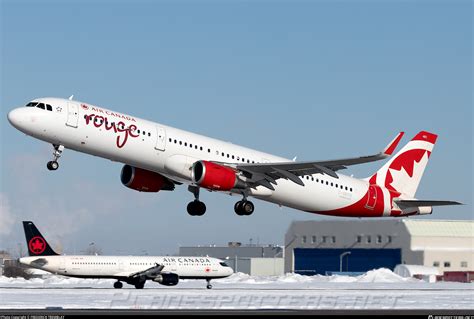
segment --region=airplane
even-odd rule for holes
[[[132,285],[137,289],[143,289],[146,281],[151,280],[165,286],[176,286],[181,279],[201,279],[207,281],[207,289],[212,289],[211,280],[225,278],[233,274],[233,269],[221,260],[209,257],[185,257],[163,256],[129,256],[73,255],[69,256],[59,255],[53,250],[32,221],[22,221],[25,234],[29,256],[20,258],[19,262],[28,266],[64,276],[80,278],[90,278],[115,279],[114,288],[119,289],[123,287],[123,282]]]
[[[367,156],[330,160],[298,162],[207,137],[79,101],[74,101],[72,95],[69,99],[55,98],[38,98],[27,103],[25,107],[15,108],[8,113],[8,120],[17,129],[35,138],[53,145],[53,160],[47,163],[48,170],[58,170],[58,161],[65,148],[123,163],[120,179],[123,185],[139,192],[173,191],[177,185],[185,184],[195,198],[186,206],[190,216],[202,216],[206,211],[206,206],[200,199],[200,189],[242,197],[234,206],[235,214],[242,216],[252,215],[254,206],[249,197],[311,213],[326,215],[352,217],[394,217],[431,214],[433,206],[456,205],[461,204],[453,201],[418,200],[415,194],[437,138],[437,134],[421,131],[371,177],[360,179],[338,173],[349,166],[383,160],[393,154],[405,132],[401,132],[379,153]]]

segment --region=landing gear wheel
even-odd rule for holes
[[[243,201],[239,201],[235,203],[234,208],[235,213],[240,216],[243,216],[242,209],[242,205]]]
[[[48,170],[53,171],[58,169],[59,167],[59,165],[57,161],[49,161],[47,164],[47,166]]]
[[[213,286],[210,284],[209,284],[205,287],[208,289],[212,289]]]
[[[203,202],[196,200],[194,200],[187,205],[187,211],[189,215],[194,216],[203,216],[206,211],[206,206]]]
[[[139,283],[135,284],[135,288],[138,289],[143,289],[145,284],[145,282],[141,282],[143,283]]]
[[[254,205],[253,203],[249,201],[244,201],[242,205],[242,210],[245,216],[246,215],[251,215],[254,211]]]
[[[234,206],[234,211],[235,211],[237,215],[242,216],[247,215],[247,216],[252,214],[254,211],[254,205],[252,202],[248,201],[238,201]]]
[[[122,282],[118,281],[114,283],[114,288],[117,289],[121,289],[123,286]]]

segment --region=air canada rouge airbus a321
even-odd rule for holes
[[[248,197],[253,197],[280,205],[312,213],[337,216],[360,217],[400,216],[432,214],[432,206],[460,204],[452,201],[417,200],[415,194],[437,138],[433,133],[422,131],[415,135],[411,141],[389,160],[377,172],[365,179],[358,179],[337,173],[352,165],[382,160],[392,155],[404,133],[399,133],[382,152],[369,156],[331,160],[297,162],[157,123],[141,119],[82,102],[74,101],[70,99],[52,98],[39,98],[9,112],[8,119],[13,126],[24,133],[53,145],[53,160],[47,163],[48,169],[55,170],[59,168],[58,159],[66,148],[124,163],[121,173],[121,181],[126,187],[143,192],[172,191],[176,185],[187,184],[195,199],[188,204],[187,211],[191,216],[202,216],[206,210],[205,204],[199,200],[200,189],[240,195],[242,199],[235,204],[234,209],[238,215],[251,215],[255,207]]]

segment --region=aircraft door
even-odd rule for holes
[[[375,186],[374,185],[370,185],[368,191],[368,196],[367,201],[366,208],[373,210],[375,207],[377,200],[377,191]]]
[[[68,102],[68,104],[67,109],[68,107],[67,120],[66,125],[72,127],[76,128],[78,127],[79,113],[79,109],[78,104],[77,104],[73,102]]]
[[[59,273],[64,273],[68,272],[66,270],[66,262],[64,258],[60,258],[58,270]]]
[[[155,149],[162,151],[165,151],[166,143],[166,131],[164,127],[158,126],[157,129],[157,141],[155,147]]]

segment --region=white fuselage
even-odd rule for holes
[[[177,274],[180,279],[205,279],[222,278],[230,276],[233,272],[232,268],[223,265],[223,261],[215,258],[207,257],[179,257],[157,256],[89,256],[85,255],[77,256],[62,256],[48,256],[26,257],[20,258],[20,262],[35,268],[61,275],[84,278],[109,278],[126,280],[130,275],[144,271],[159,264],[163,266],[162,273],[170,273]]]
[[[17,108],[9,113],[9,120],[16,128],[29,135],[52,144],[64,145],[66,148],[120,162],[158,173],[178,182],[192,184],[191,167],[197,160],[231,163],[249,163],[288,162],[288,159],[261,152],[157,123],[118,113],[86,103],[55,98],[44,98],[34,100],[52,105],[52,111],[31,107]],[[322,174],[301,177],[305,186],[297,185],[289,180],[279,179],[274,191],[262,186],[250,190],[249,195],[272,203],[310,212],[319,212],[336,211],[360,201],[366,196],[369,185],[367,181],[354,178],[340,174],[338,179]],[[385,209],[383,215],[390,215],[390,205]]]

